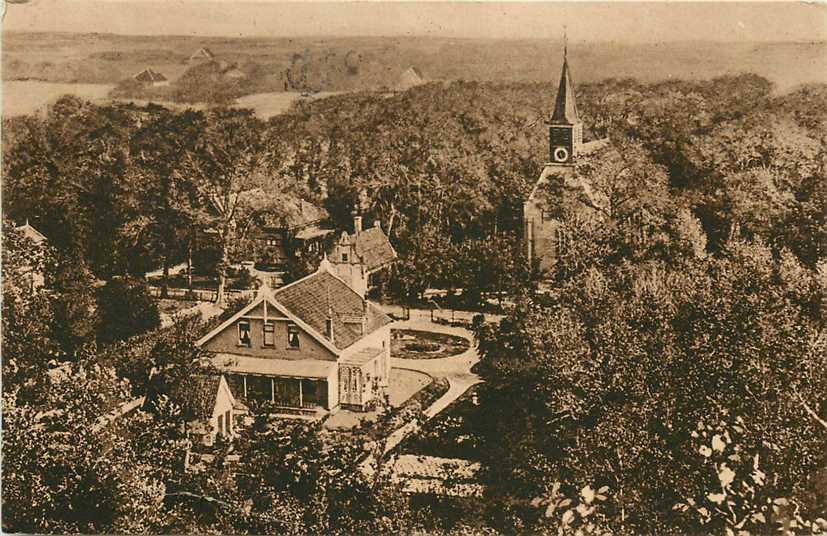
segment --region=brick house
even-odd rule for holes
[[[551,268],[560,249],[565,247],[568,235],[564,223],[558,218],[559,208],[566,199],[554,198],[549,192],[548,184],[553,181],[575,187],[589,197],[593,195],[588,183],[575,173],[575,167],[578,157],[597,151],[607,146],[608,140],[597,140],[583,143],[583,125],[580,119],[575,99],[574,85],[565,53],[564,54],[562,70],[552,115],[547,122],[549,130],[549,159],[545,165],[528,199],[524,202],[523,211],[524,240],[527,257],[530,261],[538,261],[540,270],[545,271]]]
[[[337,275],[363,297],[372,284],[372,276],[391,265],[398,257],[387,236],[381,228],[378,220],[374,222],[374,226],[367,229],[362,229],[362,217],[354,214],[354,232],[350,234],[344,231],[334,245],[330,257],[330,261]]]
[[[388,385],[390,370],[390,318],[375,305],[366,300],[337,275],[330,263],[324,259],[316,272],[274,291],[264,286],[254,301],[198,341],[199,346],[213,353],[213,364],[228,376],[230,386],[237,397],[249,401],[269,402],[289,412],[318,414],[343,407],[363,409],[374,400],[381,399]]]

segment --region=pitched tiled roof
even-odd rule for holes
[[[295,234],[295,238],[302,240],[308,240],[328,235],[334,231],[330,229],[324,229],[315,224],[301,230]]]
[[[346,348],[364,336],[391,322],[391,319],[376,307],[366,301],[343,281],[326,270],[321,270],[313,274],[280,289],[274,293],[273,298],[290,312],[329,340],[326,327],[328,317],[332,309],[333,344],[339,349]],[[352,322],[353,319],[366,317],[364,334],[361,333],[361,323]]]
[[[139,73],[134,76],[135,80],[142,82],[162,82],[168,80],[163,75],[151,69],[146,69]]]
[[[290,211],[285,218],[285,222],[290,229],[304,226],[324,220],[329,217],[328,213],[325,209],[312,204],[302,199],[297,205],[297,210]]]
[[[212,417],[216,399],[222,376],[214,375],[195,375],[183,379],[170,390],[169,397],[177,404],[181,406],[186,418],[193,419],[207,419]]]
[[[321,222],[329,218],[328,212],[323,208],[315,205],[303,199],[293,199],[282,203],[278,212],[265,216],[266,228],[286,228],[293,231]],[[247,195],[256,196],[266,195],[263,190],[258,189],[248,191]]]
[[[380,354],[383,350],[380,348],[372,348],[365,348],[341,360],[341,363],[361,365],[369,361]]]
[[[37,244],[47,241],[46,237],[38,231],[27,222],[25,224],[20,226],[16,227],[16,230],[22,234],[26,238],[27,238]]]
[[[372,227],[357,233],[347,235],[346,241],[353,245],[356,253],[368,271],[372,271],[381,267],[395,260],[397,255],[388,238],[380,227]]]

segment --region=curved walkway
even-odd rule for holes
[[[465,352],[451,357],[428,359],[407,359],[391,357],[391,367],[400,368],[422,372],[434,377],[445,377],[449,383],[449,388],[447,392],[430,406],[424,410],[425,420],[433,418],[461,396],[471,387],[481,381],[477,375],[471,372],[471,367],[480,360],[471,335],[467,329],[436,324],[426,320],[408,320],[391,323],[391,329],[407,329],[449,334],[465,338],[469,343],[469,348]],[[418,429],[420,423],[413,421],[393,432],[387,437],[384,452],[386,453],[395,447],[408,435]]]

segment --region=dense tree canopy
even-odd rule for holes
[[[590,184],[590,196],[575,184],[552,181],[549,187],[569,237],[541,295],[534,292],[536,275],[523,258],[521,208],[544,164],[547,148],[543,121],[554,90],[547,84],[434,83],[391,95],[358,92],[304,103],[265,122],[242,109],[172,112],[156,106],[95,105],[66,96],[41,115],[3,121],[3,210],[18,223],[27,219],[48,237],[54,255],[27,242],[3,221],[4,530],[34,532],[406,532],[426,527],[393,487],[356,473],[361,444],[331,444],[319,427],[258,421],[239,456],[253,471],[236,478],[225,455],[197,478],[183,478],[181,409],[165,396],[174,383],[204,370],[197,321],[138,335],[156,323],[146,296],[119,278],[213,252],[220,286],[230,263],[251,254],[244,237],[269,214],[279,216],[297,196],[326,207],[336,228],[349,230],[353,211],[381,224],[400,256],[387,286],[399,299],[418,300],[428,288],[462,289],[466,305],[476,306],[500,290],[515,304],[501,324],[480,327],[480,411],[468,419],[471,430],[483,444],[488,503],[483,522],[506,532],[567,530],[581,521],[617,533],[680,533],[744,528],[759,532],[792,515],[773,508],[791,503],[810,520],[825,510],[815,490],[824,459],[827,370],[824,328],[827,179],[824,168],[827,91],[811,85],[780,96],[760,77],[742,75],[697,82],[610,80],[581,87],[578,97],[590,139],[609,137],[610,147],[578,161],[576,172]],[[120,403],[150,393],[147,409],[100,427],[98,421]],[[119,333],[107,327],[124,296],[144,312]],[[47,287],[34,288],[25,277],[30,266],[44,267]],[[316,258],[306,257],[290,268],[293,278],[307,271]],[[560,505],[579,501],[580,514]]]

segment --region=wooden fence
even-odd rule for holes
[[[217,290],[205,289],[194,289],[168,288],[166,299],[199,301],[208,302],[214,302],[217,298]],[[250,290],[225,289],[226,298],[231,298],[254,293],[256,291]],[[149,292],[151,296],[160,298],[163,290],[159,287],[149,286]]]

